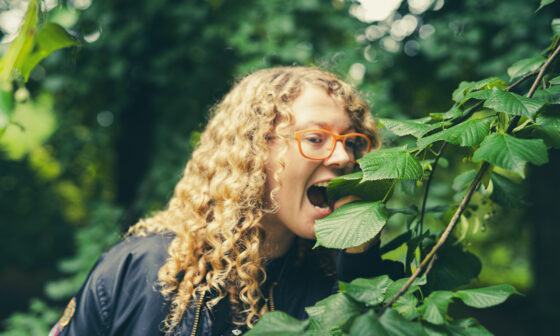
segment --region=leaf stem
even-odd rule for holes
[[[424,275],[427,279],[427,277],[432,268],[434,263],[437,259],[437,254],[434,254],[424,274]]]
[[[466,208],[471,198],[487,170],[490,166],[490,163],[484,161],[476,176],[459,205],[456,211],[445,230],[438,241],[422,261],[413,274],[394,296],[393,298],[384,305],[378,314],[381,315],[385,310],[396,302],[398,298],[406,292],[413,282],[420,274],[422,270],[430,261],[445,242],[457,224],[460,217]],[[526,96],[529,98],[533,95],[547,68],[560,51],[560,46],[558,46],[541,67],[536,79],[535,79],[531,88]],[[510,123],[506,133],[510,133],[516,126],[519,120],[519,116],[515,116]]]
[[[426,186],[421,208],[420,216],[419,221],[419,226],[420,236],[423,232],[423,223],[426,207],[429,192],[431,183],[437,166],[439,160],[447,144],[447,141],[443,141],[443,143],[440,148],[435,158]],[[420,240],[419,245],[420,253],[422,257],[422,241]]]
[[[380,202],[384,203],[394,187],[397,181],[397,179],[394,179],[392,183],[390,188],[389,188],[382,201]]]

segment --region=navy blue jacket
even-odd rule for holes
[[[70,303],[63,316],[55,326],[50,335],[65,336],[108,335],[163,335],[162,323],[169,311],[169,302],[164,299],[155,287],[158,271],[168,257],[167,249],[173,237],[169,235],[151,235],[147,237],[131,237],[121,242],[100,257],[90,273],[85,283]],[[390,272],[394,265],[380,259],[378,245],[361,254],[349,254],[341,252],[337,253],[337,267],[336,276],[326,275],[319,265],[310,258],[306,258],[302,263],[296,263],[294,250],[280,258],[272,261],[267,267],[267,277],[279,283],[273,289],[274,309],[283,311],[296,318],[303,319],[308,318],[304,308],[309,306],[337,291],[339,281],[350,281],[358,277],[372,277]],[[206,305],[202,305],[196,335],[238,335],[241,329],[231,323],[229,300],[225,298],[210,310]],[[178,335],[191,335],[196,315],[196,301],[186,311],[176,333]],[[268,293],[269,282],[262,289],[263,293]]]

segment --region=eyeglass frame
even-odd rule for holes
[[[296,139],[300,153],[303,157],[312,160],[326,160],[332,156],[336,147],[336,142],[341,141],[343,145],[345,150],[346,150],[345,142],[348,137],[353,136],[358,136],[366,139],[367,143],[367,147],[365,153],[369,152],[371,148],[371,141],[365,134],[359,133],[351,133],[340,135],[324,129],[308,129],[304,130],[297,131],[292,134],[283,136],[292,137]],[[324,132],[331,135],[334,139],[333,145],[329,155],[328,155],[323,158],[312,158],[304,154],[302,149],[301,140],[301,134],[308,132],[312,132],[315,131]],[[356,160],[352,160],[353,164],[357,162]]]

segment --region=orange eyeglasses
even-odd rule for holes
[[[301,155],[308,159],[317,160],[323,160],[329,158],[334,152],[337,141],[341,141],[345,149],[349,156],[351,161],[356,161],[368,152],[371,146],[371,141],[366,135],[359,133],[352,133],[339,135],[323,129],[310,129],[295,132],[293,136],[297,141]]]

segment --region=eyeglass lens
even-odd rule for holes
[[[328,157],[331,153],[335,144],[333,135],[327,132],[322,132],[317,130],[317,131],[304,132],[301,136],[301,148],[304,155],[314,159],[322,159]],[[351,160],[356,160],[362,157],[366,152],[368,148],[368,142],[366,136],[352,135],[346,137],[344,143],[346,151],[350,157]]]

